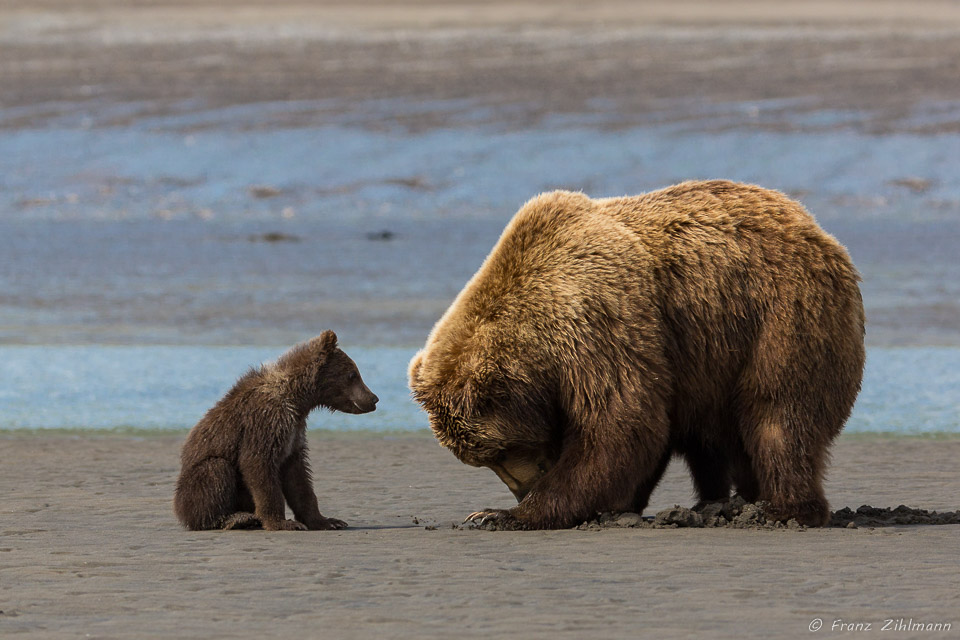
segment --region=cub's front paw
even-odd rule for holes
[[[471,523],[475,528],[494,531],[508,531],[523,530],[527,528],[522,521],[515,517],[509,510],[497,509],[487,509],[470,514],[464,521],[464,524]]]
[[[303,524],[295,520],[285,519],[284,520],[274,521],[263,521],[264,529],[274,531],[306,531],[307,527]]]

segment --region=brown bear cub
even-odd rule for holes
[[[513,509],[480,511],[467,518],[505,528],[569,528],[602,511],[643,511],[673,454],[685,458],[700,501],[725,501],[734,487],[747,501],[766,500],[769,516],[815,526],[825,524],[830,514],[821,484],[829,447],[847,420],[860,387],[864,362],[864,315],[857,273],[844,247],[822,229],[800,204],[773,190],[720,180],[689,182],[639,196],[593,199],[579,193],[553,192],[531,199],[514,217],[485,261],[435,326],[408,372],[413,395],[427,411],[437,439],[464,463],[493,469],[519,500]]]
[[[263,527],[267,530],[307,530],[340,529],[347,526],[345,522],[322,516],[319,510],[307,457],[306,418],[312,410],[319,407],[355,414],[374,411],[378,398],[364,383],[353,360],[337,347],[337,337],[331,330],[290,349],[275,362],[250,371],[198,422],[188,435],[181,454],[182,469],[176,485],[174,510],[182,525],[193,530]],[[295,520],[285,519],[285,501],[292,509]]]

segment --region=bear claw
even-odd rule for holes
[[[473,512],[464,520],[464,524],[470,523],[474,524],[477,528],[487,528],[493,530],[517,530],[523,528],[520,522],[509,510],[495,509],[488,509],[480,511]]]

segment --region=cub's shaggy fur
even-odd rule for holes
[[[364,384],[355,364],[337,345],[337,336],[330,330],[321,335],[292,348],[275,363],[248,372],[200,421],[190,432],[182,450],[182,469],[176,485],[174,510],[181,523],[189,529],[240,528],[261,526],[268,530],[338,529],[345,527],[346,522],[321,516],[307,459],[306,419],[311,410],[321,406],[334,410],[357,414],[373,411],[378,399]],[[285,519],[285,500],[292,509],[295,520]]]
[[[810,525],[824,525],[829,514],[821,483],[829,445],[842,428],[859,391],[864,361],[864,316],[857,274],[844,247],[822,230],[800,204],[775,191],[724,181],[687,182],[645,195],[593,200],[579,193],[553,192],[532,199],[515,216],[484,263],[433,329],[424,348],[412,360],[408,377],[414,396],[428,412],[436,438],[466,464],[491,467],[515,494],[520,504],[509,510],[487,510],[470,516],[520,528],[556,528],[573,526],[599,511],[643,511],[672,454],[686,458],[700,501],[726,501],[733,486],[747,501],[768,500],[768,514]]]

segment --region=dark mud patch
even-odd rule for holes
[[[384,180],[382,184],[398,186],[413,190],[424,191],[432,191],[436,188],[426,177],[417,175],[419,176],[388,178]]]
[[[922,509],[912,508],[901,505],[895,508],[881,508],[863,505],[855,510],[847,507],[832,513],[831,520],[829,526],[836,527],[856,528],[861,527],[878,527],[904,525],[935,525],[960,524],[960,511],[944,512],[930,511]]]
[[[389,241],[395,239],[396,233],[390,230],[383,229],[385,230],[371,231],[366,233],[365,236],[367,240],[376,241]]]
[[[889,180],[888,184],[908,189],[916,194],[920,194],[926,192],[934,185],[934,181],[930,179],[918,177],[906,177],[897,179]]]
[[[705,504],[692,509],[679,506],[663,510],[652,517],[643,517],[633,513],[601,513],[594,519],[583,523],[576,528],[582,530],[597,530],[607,528],[636,528],[659,529],[694,528],[779,529],[802,530],[806,528],[793,519],[786,522],[778,521],[767,517],[764,503],[748,503],[740,497],[735,497],[726,502]]]
[[[274,198],[282,195],[283,191],[273,186],[265,185],[254,185],[249,188],[248,192],[251,197],[258,199],[265,199]]]
[[[633,528],[650,529],[707,528],[723,528],[765,530],[789,530],[802,531],[809,528],[792,519],[786,522],[768,518],[764,503],[748,503],[738,496],[723,503],[709,503],[693,509],[678,506],[660,511],[654,516],[642,516],[636,513],[624,512],[607,512],[598,514],[596,518],[584,522],[575,529],[592,531],[606,529]],[[855,510],[846,507],[832,513],[828,527],[853,529],[909,525],[935,525],[960,524],[960,511],[944,512],[930,511],[901,505],[895,508],[883,508],[863,505]],[[465,529],[479,529],[492,531],[517,529],[510,523],[488,522],[478,525],[468,523],[461,526]]]
[[[265,232],[267,233],[255,234],[248,236],[248,241],[253,242],[279,243],[284,242],[300,242],[301,238],[296,235],[287,234],[280,232]]]

